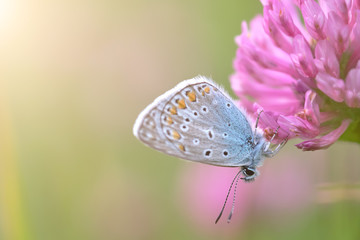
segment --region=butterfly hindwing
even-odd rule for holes
[[[160,121],[161,112],[167,100],[163,95],[159,97],[151,104],[141,112],[136,121],[133,130],[134,135],[141,141],[146,144],[146,145],[164,153],[177,156],[178,151],[173,145],[164,135],[161,128]]]

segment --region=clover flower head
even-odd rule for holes
[[[278,133],[274,141],[279,142],[285,138],[300,138],[306,140],[295,146],[303,150],[315,150],[327,148],[342,136],[347,129],[357,130],[353,133],[347,134],[349,140],[356,141],[360,140],[360,9],[360,1],[342,0],[282,0],[262,0],[263,8],[263,15],[255,17],[249,24],[242,22],[242,34],[235,39],[238,46],[234,63],[235,72],[231,77],[231,84],[234,91],[239,98],[239,104],[256,117],[261,111],[259,124],[263,128],[265,136],[270,139],[279,126]],[[357,137],[350,135],[355,133]]]

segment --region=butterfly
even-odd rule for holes
[[[287,138],[273,149],[269,146],[271,141],[267,141],[261,130],[257,128],[260,113],[253,128],[253,121],[246,112],[235,105],[232,99],[224,90],[211,80],[203,76],[199,76],[192,79],[183,81],[157,98],[140,113],[133,127],[133,133],[139,140],[148,146],[166,154],[191,161],[226,167],[241,167],[230,186],[229,193],[235,180],[240,178],[245,181],[253,181],[259,174],[257,167],[262,165],[265,158],[274,156],[286,143]],[[276,130],[273,139],[277,132]]]

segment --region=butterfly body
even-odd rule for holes
[[[262,132],[252,130],[253,122],[244,111],[240,110],[234,103],[229,95],[212,81],[204,77],[200,76],[195,78],[181,82],[174,88],[160,96],[140,113],[134,125],[133,132],[138,139],[150,147],[170,155],[192,161],[219,166],[232,167],[239,167],[243,169],[244,180],[253,180],[258,174],[257,167],[261,166],[264,158],[272,156],[277,152],[269,150],[270,143],[262,136]]]

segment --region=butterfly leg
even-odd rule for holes
[[[254,131],[254,145],[256,145],[257,144],[256,139],[257,133],[257,129],[260,116],[260,114],[264,111],[262,110],[261,110],[257,117]]]
[[[270,158],[277,154],[287,142],[288,141],[288,137],[287,137],[279,144],[278,144],[274,150],[268,149],[265,150],[263,154],[266,157]],[[270,144],[266,147],[268,148],[268,147]]]

